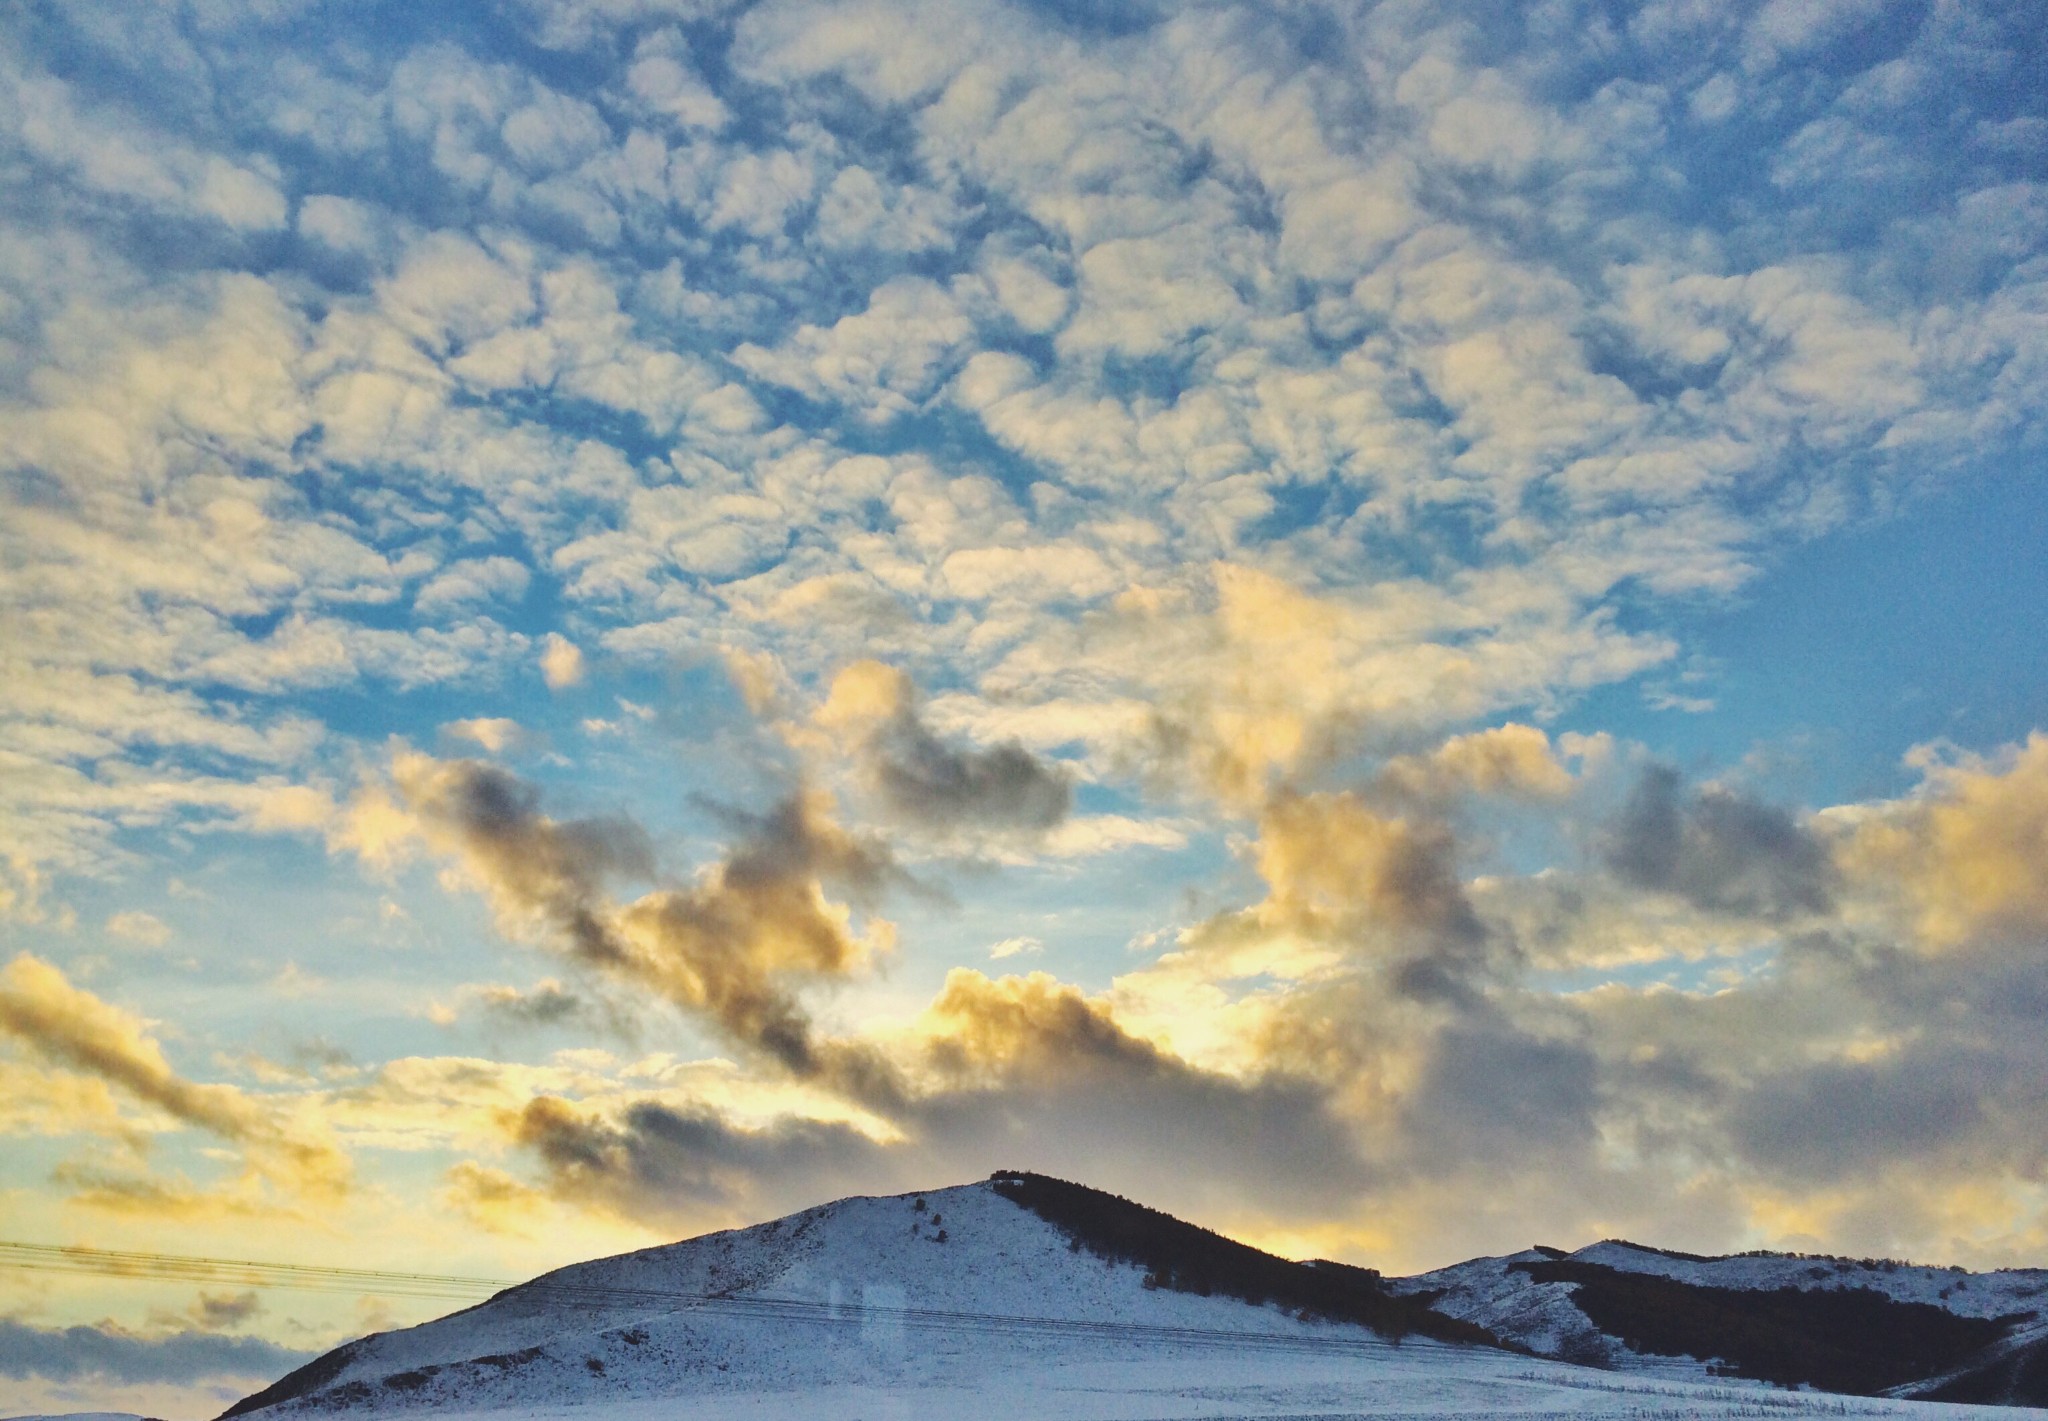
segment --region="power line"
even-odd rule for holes
[[[148,1280],[181,1281],[324,1291],[371,1291],[440,1298],[475,1298],[516,1286],[511,1281],[434,1274],[277,1263],[0,1241],[0,1266],[25,1271],[53,1271]]]
[[[329,1292],[342,1291],[449,1300],[474,1300],[501,1295],[551,1306],[757,1318],[791,1322],[845,1326],[864,1321],[895,1321],[919,1330],[1066,1338],[1088,1338],[1313,1351],[1376,1352],[1391,1345],[1374,1335],[1318,1336],[1259,1331],[867,1304],[857,1306],[762,1295],[699,1294],[542,1278],[528,1282],[419,1272],[280,1263],[0,1241],[0,1267],[22,1271],[85,1274],[145,1281],[191,1282]]]

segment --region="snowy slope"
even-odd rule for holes
[[[2010,1409],[1776,1391],[1746,1383],[1696,1382],[1596,1372],[1488,1349],[1412,1341],[1367,1355],[1222,1350],[1151,1343],[1095,1352],[1058,1350],[1024,1361],[1004,1345],[984,1350],[969,1363],[941,1371],[915,1363],[818,1382],[759,1377],[754,1384],[679,1396],[593,1395],[577,1403],[520,1400],[489,1405],[458,1397],[435,1421],[712,1421],[1168,1421],[1347,1421],[1351,1418],[1468,1418],[1478,1421],[1555,1421],[1581,1417],[1639,1421],[2015,1421]],[[354,1414],[362,1421],[388,1414],[372,1402]]]
[[[1542,1284],[1513,1265],[1546,1262],[1560,1255],[1553,1251],[1533,1249],[1510,1255],[1477,1258],[1428,1273],[1386,1281],[1390,1291],[1407,1295],[1426,1294],[1432,1307],[1451,1316],[1472,1321],[1543,1356],[1561,1358],[1591,1365],[1649,1365],[1664,1372],[1673,1369],[1630,1354],[1606,1337],[1574,1306],[1572,1284]]]
[[[1729,1294],[1752,1294],[1759,1316],[1767,1312],[1780,1335],[1763,1344],[1780,1366],[1792,1366],[1777,1355],[1800,1344],[1839,1347],[1844,1328],[1871,1328],[1873,1314],[1910,1335],[1924,1334],[1938,1319],[1914,1310],[1929,1307],[1953,1318],[1981,1320],[1956,1329],[1969,1353],[1894,1386],[1904,1394],[1922,1394],[1942,1377],[1955,1377],[2040,1343],[2039,1320],[2048,1316],[2048,1270],[2009,1270],[1987,1273],[1893,1263],[1771,1254],[1709,1258],[1679,1254],[1619,1241],[1605,1241],[1569,1254],[1549,1248],[1471,1261],[1387,1284],[1394,1293],[1423,1297],[1444,1314],[1473,1321],[1542,1355],[1603,1366],[1673,1375],[1697,1374],[1709,1362],[1753,1376],[1766,1374],[1752,1358],[1724,1356],[1728,1333],[1710,1326],[1717,1308],[1725,1315]],[[1699,1345],[1655,1351],[1641,1344],[1643,1335],[1683,1339],[1687,1325],[1697,1325]],[[1620,1275],[1634,1285],[1617,1287],[1601,1275]],[[1871,1293],[1901,1307],[1871,1306]],[[1811,1296],[1811,1307],[1800,1308],[1793,1295]],[[1670,1287],[1643,1286],[1658,1279]]]
[[[1389,1350],[1364,1328],[1301,1320],[1276,1308],[1147,1286],[1144,1268],[1093,1257],[1053,1226],[982,1182],[918,1195],[845,1199],[773,1222],[565,1268],[449,1317],[340,1348],[235,1409],[267,1416],[368,1406],[383,1410],[510,1407],[888,1381],[911,1370],[928,1379],[973,1373],[994,1347],[1018,1365],[1057,1357],[1062,1364],[1161,1338],[1158,1328],[1230,1333],[1232,1347],[1300,1344]],[[1055,1319],[1092,1325],[1066,1329],[1017,1319]]]
[[[916,1195],[846,1199],[773,1222],[562,1269],[430,1324],[352,1342],[232,1409],[263,1420],[437,1416],[485,1421],[668,1421],[672,1418],[934,1418],[1088,1421],[1301,1416],[1690,1417],[2012,1417],[2006,1408],[1793,1393],[1710,1375],[1699,1362],[1669,1363],[1663,1376],[1616,1375],[1484,1346],[1407,1336],[1405,1343],[1288,1307],[1176,1289],[1237,1245],[1186,1239],[1187,1227],[1113,1197],[1037,1179],[1081,1198],[1084,1222],[1054,1224],[1014,1177]],[[1552,1249],[1481,1260],[1392,1286],[1438,1292],[1437,1307],[1460,1308],[1545,1352],[1569,1351],[1576,1336],[1612,1345],[1575,1307],[1573,1285],[1541,1283],[1511,1265],[1566,1260]],[[1184,1250],[1173,1264],[1120,1261],[1105,1238],[1163,1221]],[[1687,1260],[1601,1245],[1601,1266],[1631,1265],[1668,1288],[1690,1285],[1663,1274]],[[1786,1280],[1778,1260],[1737,1260],[1761,1298]],[[2017,1298],[2030,1281],[1972,1279],[1956,1296]],[[1314,1275],[1312,1285],[1358,1284],[1351,1270],[1264,1261]],[[1894,1278],[1915,1299],[1944,1285]]]

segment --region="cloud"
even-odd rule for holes
[[[516,603],[526,593],[531,575],[525,565],[513,559],[500,556],[454,562],[435,575],[414,595],[414,609],[423,616],[459,614],[497,602]],[[554,643],[550,643],[547,655],[554,655]]]
[[[256,1317],[264,1310],[261,1299],[253,1290],[236,1293],[218,1293],[201,1290],[193,1303],[180,1312],[159,1309],[152,1312],[152,1323],[161,1326],[190,1326],[205,1332],[220,1332],[230,1330]]]
[[[881,851],[831,823],[814,794],[789,799],[769,815],[752,823],[745,839],[689,888],[656,891],[625,907],[619,925],[648,981],[680,1005],[703,1011],[735,1039],[760,1050],[801,1076],[847,1065],[814,1038],[811,1020],[790,990],[794,985],[858,975],[894,946],[893,927],[875,918],[857,935],[848,911],[823,897],[828,881],[867,899],[893,875],[892,865]]]
[[[2036,93],[2004,83],[2039,48],[2020,22],[1962,4],[1899,32],[1879,63],[1844,43],[1868,4],[1648,5],[1613,26],[1494,34],[1455,5],[1335,8],[1307,27],[1232,3],[1095,29],[1043,7],[526,3],[418,44],[336,10],[316,45],[258,15],[46,10],[0,45],[0,130],[13,138],[0,244],[0,907],[51,927],[171,851],[233,877],[250,834],[321,832],[375,866],[423,849],[499,915],[605,980],[463,998],[453,958],[433,991],[484,1016],[566,1019],[617,987],[700,1014],[736,1048],[738,1079],[870,1111],[880,1153],[833,1179],[1014,1164],[1010,1124],[1079,1171],[1128,1153],[1127,1193],[1201,1192],[1184,1161],[1213,1158],[1227,1208],[1269,1217],[1229,1132],[1358,1186],[1325,1199],[1332,1248],[1428,1250],[1648,1220],[1735,1247],[1797,1231],[2038,1252],[2036,1037],[2039,747],[1926,756],[1913,794],[1814,814],[1650,772],[1612,823],[1587,825],[1600,751],[1537,728],[1646,673],[1649,703],[1690,704],[1677,610],[1722,601],[1790,548],[2039,441],[2047,418]],[[479,1127],[436,1073],[489,1075],[492,1110],[567,1099],[607,1209],[662,1212],[651,1160],[747,1209],[807,1156],[725,1098],[655,1100],[691,1129],[626,1114],[641,1085],[392,1063],[372,1104],[210,1093],[170,1071],[148,1028],[71,1003],[8,1063],[10,1119],[47,1130],[66,1112],[124,1145],[177,1122],[268,1160],[287,1108],[412,1142]],[[1077,912],[1148,916],[1145,962],[1096,996],[1050,982],[967,980],[921,1027],[876,1017],[892,859],[851,814]],[[481,765],[401,757],[385,786],[338,810],[332,792],[394,734],[422,744],[463,691],[449,735],[503,754],[602,649],[620,674],[677,688],[661,736],[570,737],[550,774],[596,776],[649,826],[688,792],[747,802],[796,755],[824,787],[733,825],[731,850],[671,875],[627,816],[576,819]],[[763,747],[704,707],[698,671],[721,648],[775,732],[848,681],[847,719]],[[213,1218],[256,1201],[104,1170],[66,1177],[99,1205]],[[1188,897],[1151,909],[1077,859],[1135,845]],[[520,1181],[480,1171],[450,1182],[484,1217],[520,1217]],[[224,936],[181,908],[178,936],[211,971]],[[1263,889],[1204,874],[1237,835]],[[29,975],[5,978],[16,1004],[62,996]],[[912,976],[949,966],[907,941]]]
[[[742,367],[765,380],[849,405],[873,423],[910,411],[939,387],[956,347],[972,333],[972,325],[949,293],[924,278],[905,276],[887,282],[872,293],[865,311],[843,317],[829,327],[805,325],[777,350],[743,344],[732,356]],[[827,215],[838,215],[831,205]]]
[[[76,1134],[126,1140],[137,1139],[143,1131],[124,1112],[120,1102],[104,1079],[81,1076],[69,1070],[46,1068],[32,1062],[0,1059],[0,1120],[0,1134],[58,1137]]]
[[[1542,1156],[1575,1163],[1595,1138],[1601,1101],[1601,1061],[1583,1042],[1540,1038],[1502,1021],[1471,1020],[1448,1025],[1429,1041],[1420,1073],[1400,1104],[1414,1166],[1436,1170],[1477,1168],[1486,1173],[1525,1173]]]
[[[1043,942],[1032,936],[1013,936],[994,943],[988,949],[988,956],[993,960],[1001,960],[1021,955],[1041,953],[1044,948]]]
[[[1353,1195],[1373,1173],[1353,1152],[1321,1089],[1301,1079],[1239,1077],[1206,1071],[1133,1035],[1118,1024],[1109,1005],[1043,973],[997,979],[955,968],[912,1032],[882,1043],[900,1090],[893,1097],[869,1096],[866,1123],[792,1113],[744,1123],[713,1103],[643,1098],[620,1105],[587,1105],[543,1095],[501,1118],[507,1137],[536,1157],[545,1193],[558,1201],[666,1226],[813,1202],[833,1194],[896,1188],[923,1178],[985,1174],[1025,1140],[1043,1167],[1079,1172],[1112,1185],[1157,1175],[1175,1160],[1205,1159],[1205,1170],[1184,1177],[1173,1202],[1227,1207],[1259,1193],[1274,1207],[1300,1211]],[[520,1187],[492,1177],[477,1186],[494,1197]],[[1277,1184],[1272,1162],[1288,1162]]]
[[[638,1027],[630,1011],[619,1002],[608,997],[575,990],[552,978],[545,978],[525,989],[503,984],[465,987],[459,995],[462,1004],[480,1014],[487,1022],[524,1029],[571,1027],[632,1040],[638,1036]]]
[[[529,1102],[510,1124],[511,1138],[539,1158],[549,1193],[584,1206],[596,1205],[638,1220],[702,1219],[703,1215],[753,1207],[764,1192],[819,1200],[869,1184],[877,1174],[883,1147],[850,1125],[792,1118],[757,1128],[738,1127],[707,1110],[679,1110],[654,1102],[636,1102],[615,1119],[545,1095]]]
[[[2048,886],[2040,869],[2048,854],[2048,736],[2036,731],[2024,743],[1989,757],[1943,760],[1931,755],[1916,756],[1924,771],[1924,782],[1915,796],[1850,816],[1839,852],[1843,867],[1865,890],[1902,900],[1919,933],[1935,948],[1955,947],[1981,934],[2014,933],[2030,935],[2048,931]]]
[[[169,941],[172,935],[171,929],[152,914],[139,910],[127,910],[108,917],[105,930],[109,936],[130,944],[145,947],[161,947]]]
[[[213,1379],[272,1379],[311,1359],[315,1355],[256,1338],[223,1336],[216,1332],[192,1330],[155,1336],[134,1333],[111,1323],[44,1329],[10,1319],[0,1319],[0,1375],[64,1382],[97,1381],[190,1383]]]
[[[530,1025],[550,1025],[582,1017],[587,1010],[587,1003],[552,979],[545,979],[528,992],[509,987],[493,987],[480,990],[475,999],[484,1010],[499,1018]]]
[[[457,858],[489,893],[503,920],[516,931],[536,920],[563,933],[579,953],[598,961],[617,955],[606,921],[605,880],[615,876],[647,878],[654,872],[653,849],[642,829],[624,818],[597,818],[561,823],[538,813],[539,792],[507,771],[476,761],[440,761],[416,752],[403,752],[392,761],[392,794],[375,787],[360,797],[335,835],[336,846],[353,850],[371,862],[387,862],[417,837],[437,851]]]
[[[1264,1191],[1271,1209],[1303,1214],[1359,1197],[1375,1177],[1321,1082],[1264,1068],[1242,1076],[1208,1069],[1133,1033],[1119,1021],[1113,1006],[1043,972],[992,979],[970,968],[954,968],[924,1014],[912,1052],[922,1080],[907,1106],[890,1118],[929,1154],[964,1172],[1017,1147],[1020,1134],[1031,1140],[1043,1168],[1076,1171],[1109,1187],[1145,1178],[1153,1196],[1186,1207],[1242,1209],[1255,1192]],[[1174,1160],[1205,1160],[1201,1174],[1173,1181]]]
[[[1622,882],[1653,891],[1674,893],[1705,910],[1779,919],[1829,910],[1833,903],[1836,876],[1826,846],[1786,812],[1721,787],[1709,787],[1687,797],[1678,771],[1661,765],[1646,769],[1601,846],[1602,861]]]
[[[548,1196],[501,1169],[465,1159],[450,1168],[440,1197],[472,1224],[486,1232],[531,1237],[538,1221],[548,1205]]]
[[[1442,822],[1383,815],[1352,794],[1325,794],[1277,796],[1262,815],[1255,858],[1269,895],[1256,911],[1263,921],[1339,942],[1358,950],[1418,950],[1431,955],[1459,956],[1480,946],[1486,932],[1471,904],[1458,871],[1455,838]]]
[[[1735,1103],[1730,1113],[1731,1134],[1746,1156],[1771,1176],[1793,1185],[1818,1186],[1912,1161],[1925,1168],[1944,1152],[1983,1138],[1986,1111],[2005,1104],[2023,1077],[2014,1075],[2013,1063],[1984,1059],[1979,1053],[1946,1045],[1911,1049],[1873,1061],[1829,1061],[1761,1081]]]
[[[241,164],[163,134],[155,144],[143,144],[128,125],[92,105],[80,108],[73,86],[46,75],[24,75],[10,64],[0,84],[0,105],[11,111],[8,125],[23,156],[59,172],[82,187],[116,199],[218,222],[237,233],[265,232],[282,226],[288,213],[287,199],[279,190],[274,166],[267,174],[258,163]]]
[[[557,821],[540,812],[538,791],[503,770],[474,761],[440,761],[409,751],[393,761],[392,794],[376,789],[365,795],[333,842],[374,862],[385,861],[416,838],[459,864],[515,933],[541,929],[584,966],[655,991],[677,1005],[702,1014],[732,1038],[805,1075],[827,1068],[791,985],[851,976],[863,970],[893,942],[889,925],[877,918],[856,934],[849,911],[823,896],[829,882],[868,902],[896,872],[885,851],[833,824],[819,795],[799,793],[760,818],[735,817],[742,837],[729,853],[686,886],[658,889],[624,904],[609,895],[610,879],[654,877],[653,850],[643,830],[623,818]]]
[[[442,727],[443,733],[452,737],[470,740],[492,754],[517,747],[527,740],[527,733],[518,722],[506,717],[479,717],[452,721]]]
[[[251,1169],[289,1189],[318,1197],[337,1196],[349,1186],[350,1162],[331,1144],[288,1128],[269,1105],[228,1085],[194,1083],[174,1071],[141,1019],[72,985],[57,968],[24,952],[0,971],[0,1029],[50,1061],[103,1079],[179,1121],[245,1148]]]
[[[1548,736],[1538,728],[1515,722],[1449,738],[1425,755],[1400,756],[1385,763],[1375,781],[1375,789],[1428,803],[1441,802],[1461,793],[1552,801],[1568,793],[1576,784],[1570,771],[1559,761]]]
[[[1065,769],[1043,762],[1014,740],[985,749],[959,748],[944,741],[921,719],[915,689],[906,674],[873,661],[860,661],[840,670],[817,717],[821,726],[852,736],[861,774],[893,817],[914,826],[941,832],[956,830],[1043,832],[1056,828],[1069,815],[1073,782]]]
[[[1597,683],[1663,661],[1669,649],[1652,638],[1624,636],[1601,624],[1575,624],[1573,611],[1544,593],[1498,581],[1474,590],[1481,598],[1523,602],[1521,608],[1497,620],[1453,592],[1416,583],[1389,583],[1355,595],[1316,596],[1256,568],[1219,563],[1195,586],[1124,595],[1114,615],[1092,626],[1082,654],[1091,668],[1113,666],[1145,687],[1152,718],[1142,753],[1163,773],[1200,784],[1233,805],[1257,804],[1271,787],[1286,784],[1340,757],[1516,702],[1540,685]],[[1468,776],[1490,752],[1501,769],[1511,762],[1515,731],[1466,746]],[[1013,675],[1033,665],[1019,657]],[[1046,674],[1061,675],[1049,658]]]
[[[543,677],[550,689],[558,690],[579,684],[585,673],[584,655],[578,646],[556,633],[549,633],[544,640],[544,648],[540,661]]]
[[[641,54],[627,70],[626,82],[633,95],[651,108],[662,113],[685,127],[715,129],[725,126],[730,117],[729,109],[688,64],[686,54],[660,53],[660,37],[652,36],[641,45]]]
[[[884,186],[869,169],[856,164],[842,169],[823,192],[816,217],[817,238],[829,248],[867,248],[901,252],[927,251],[947,244],[963,215],[946,194],[912,187]]]

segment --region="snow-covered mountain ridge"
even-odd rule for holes
[[[432,1323],[353,1341],[289,1375],[226,1413],[260,1419],[439,1412],[499,1421],[557,1416],[652,1421],[682,1404],[699,1416],[1011,1415],[1110,1416],[1226,1416],[1480,1409],[1494,1415],[1641,1414],[1645,1397],[1672,1398],[1686,1416],[1820,1415],[1809,1402],[1732,1378],[2009,1403],[2029,1398],[2047,1329],[2027,1316],[2048,1287],[2044,1271],[1987,1274],[1770,1256],[1710,1260],[1609,1242],[1572,1254],[1544,1247],[1400,1280],[1342,1264],[1289,1262],[1100,1191],[1035,1175],[1002,1171],[988,1181],[919,1194],[844,1199],[771,1222],[563,1268]],[[1835,1400],[1830,1415],[1894,1416],[1909,1402]],[[1637,1375],[1604,1377],[1574,1361]]]
[[[2048,1312],[2048,1270],[2020,1269],[1983,1273],[1882,1261],[1762,1253],[1706,1258],[1609,1239],[1572,1253],[1541,1247],[1506,1256],[1475,1259],[1414,1277],[1389,1280],[1388,1288],[1454,1317],[1474,1322],[1541,1355],[1609,1368],[1683,1371],[1711,1362],[1716,1372],[1839,1391],[2038,1405],[2048,1403],[2048,1361],[2040,1350],[2041,1317]]]
[[[1110,1196],[1034,1176],[1007,1173],[992,1180],[913,1195],[848,1198],[772,1222],[564,1268],[440,1320],[348,1343],[230,1409],[227,1416],[332,1410],[505,1406],[623,1397],[713,1393],[758,1386],[765,1376],[787,1386],[887,1374],[914,1350],[917,1367],[944,1372],[992,1343],[1020,1356],[1151,1340],[1241,1347],[1384,1345],[1357,1317],[1392,1318],[1395,1330],[1482,1340],[1482,1331],[1385,1295],[1367,1271],[1289,1263]],[[1257,1302],[1230,1295],[1230,1264],[1243,1268],[1246,1254],[1278,1271],[1281,1281]],[[1035,1181],[1065,1207],[1071,1217],[1056,1224],[1018,1199]]]

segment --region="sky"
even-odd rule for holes
[[[2048,496],[2048,14],[2030,0],[1386,0],[1377,4],[1139,0],[517,0],[429,5],[303,0],[31,0],[0,12],[0,1228],[8,1240],[509,1278],[832,1200],[1033,1169],[1105,1187],[1276,1250],[1400,1270],[1615,1235],[1699,1252],[1773,1247],[1984,1266],[2048,1265]],[[13,1409],[207,1415],[315,1350],[443,1305],[0,1270],[0,1393]]]

